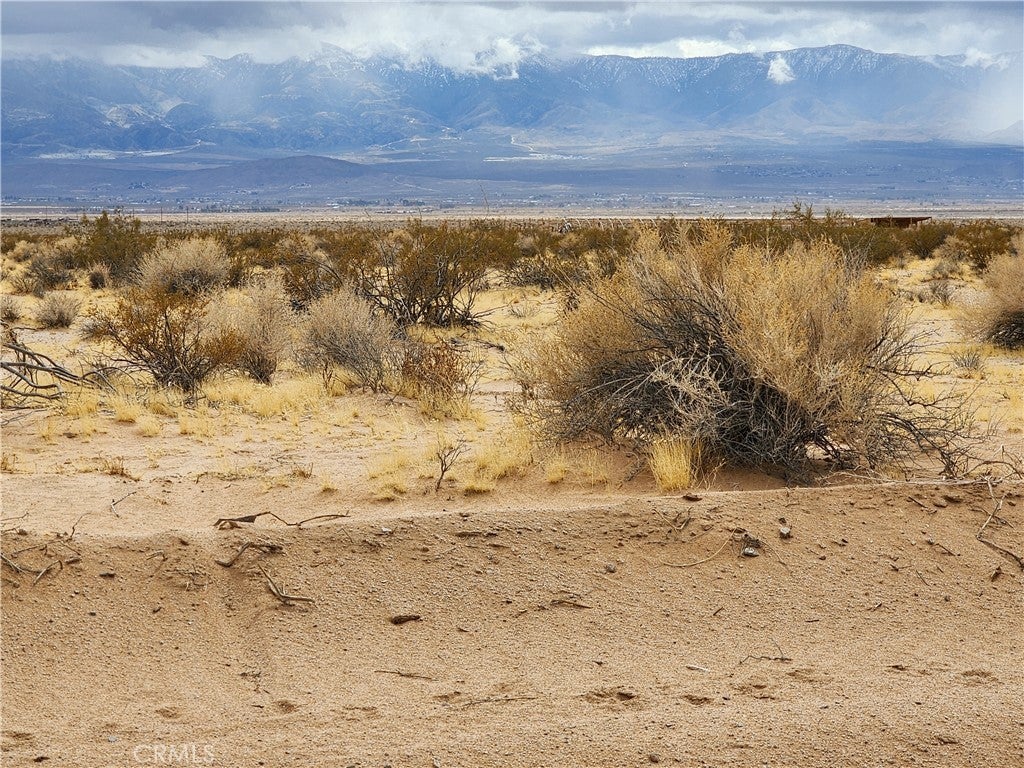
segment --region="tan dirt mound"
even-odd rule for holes
[[[128,535],[64,526],[62,534],[6,528],[3,538],[3,765],[80,766],[203,764],[219,766],[861,765],[1024,766],[1022,570],[1013,557],[977,540],[977,533],[1012,553],[1024,553],[1024,485],[1004,483],[991,490],[985,485],[904,484],[753,492],[711,492],[540,510],[486,502],[455,511],[399,512],[383,507],[346,519],[288,527],[266,516],[217,531],[215,518],[246,514],[243,500],[231,512],[204,507],[195,528]]]

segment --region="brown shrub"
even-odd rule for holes
[[[211,312],[211,325],[233,335],[239,345],[238,354],[234,364],[243,372],[259,382],[269,383],[280,364],[287,356],[291,347],[295,317],[291,309],[287,293],[279,275],[268,274],[252,280],[245,288],[240,303],[230,304],[224,301],[217,303]]]
[[[146,292],[159,291],[174,294],[195,294],[211,290],[226,283],[229,275],[229,267],[224,246],[216,239],[209,237],[198,237],[166,243],[160,243],[155,250],[144,256],[133,281]]]
[[[317,300],[311,304],[302,330],[299,355],[301,363],[308,369],[320,371],[328,379],[336,367],[344,369],[354,375],[361,385],[375,391],[380,391],[397,376],[401,366],[402,352],[398,328],[392,320],[378,312],[364,299],[358,296],[350,289],[342,289]]]
[[[215,370],[233,364],[239,353],[239,343],[232,331],[212,327],[207,318],[210,297],[205,294],[168,293],[162,290],[132,287],[123,294],[112,309],[94,314],[86,324],[86,334],[93,338],[110,342],[120,353],[119,361],[151,374],[158,385],[177,388],[189,394],[193,394]]]
[[[1024,246],[1024,234],[1017,238],[1018,251],[1013,254],[1007,254],[992,260],[984,277],[986,291],[979,305],[968,310],[965,318],[968,334],[1003,347],[1013,349],[1024,349]]]
[[[719,226],[705,225],[676,252],[636,260],[613,279],[594,285],[578,311],[567,316],[551,341],[539,347],[526,371],[535,371],[536,380],[526,384],[540,395],[532,408],[546,432],[557,439],[575,439],[591,434],[644,446],[669,437],[684,439],[709,459],[782,471],[788,475],[806,477],[819,459],[830,467],[875,470],[887,465],[906,466],[922,452],[937,454],[948,472],[956,472],[963,457],[966,421],[954,403],[925,400],[911,391],[915,348],[895,299],[832,244],[794,245],[778,256],[753,247],[729,248]]]
[[[49,293],[44,296],[35,312],[35,318],[42,328],[67,328],[73,323],[77,316],[81,307],[81,300],[72,294],[60,293]]]

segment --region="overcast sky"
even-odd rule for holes
[[[965,53],[986,63],[1001,52],[1018,51],[1024,46],[1024,2],[757,2],[753,3],[645,2],[539,2],[529,3],[437,2],[279,3],[270,2],[0,2],[3,56],[51,55],[99,58],[109,63],[164,66],[201,64],[206,54],[224,58],[246,52],[265,62],[312,55],[328,43],[359,55],[383,53],[399,55],[411,61],[427,58],[464,70],[487,71],[511,65],[535,51],[558,57],[582,53],[685,57],[769,51],[844,43],[879,51],[923,55]]]

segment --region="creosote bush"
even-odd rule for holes
[[[83,216],[77,229],[72,231],[77,237],[73,254],[75,267],[86,269],[96,264],[106,265],[113,280],[121,282],[133,276],[143,257],[155,245],[155,236],[143,233],[140,218],[126,216],[118,209],[111,214],[105,211],[93,220]]]
[[[370,303],[350,290],[343,288],[313,302],[310,306],[302,328],[299,357],[306,369],[320,371],[328,381],[337,367],[355,376],[359,384],[376,392],[383,389],[395,379],[401,368],[402,350],[398,328],[393,321],[375,310]]]
[[[89,337],[111,343],[118,351],[117,361],[150,373],[158,385],[180,389],[187,394],[192,394],[218,369],[232,364],[238,359],[240,345],[236,336],[231,330],[214,328],[208,320],[207,312],[211,299],[208,294],[181,294],[130,286],[123,294],[112,309],[95,313],[87,322],[86,333]]]
[[[584,295],[579,310],[568,314],[550,342],[540,346],[523,370],[535,372],[535,380],[523,386],[539,395],[531,407],[547,435],[563,441],[594,435],[643,447],[674,439],[701,447],[701,459],[762,468],[796,478],[807,478],[819,467],[876,471],[909,465],[923,452],[936,455],[950,474],[959,470],[968,424],[955,403],[926,399],[913,391],[915,345],[896,299],[834,245],[793,243],[783,252],[730,244],[729,234],[721,224],[704,223],[671,253],[645,254]]]

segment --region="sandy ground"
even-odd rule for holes
[[[3,764],[118,766],[158,763],[154,747],[188,747],[207,764],[228,766],[541,765],[1024,765],[1022,574],[1016,562],[974,538],[994,508],[988,487],[924,484],[751,492],[707,492],[686,498],[612,499],[557,509],[485,502],[455,510],[355,510],[340,500],[302,512],[350,514],[345,519],[293,528],[264,517],[236,528],[214,529],[217,517],[258,509],[247,502],[260,491],[243,483],[227,494],[181,496],[175,503],[194,519],[191,527],[160,530],[158,506],[132,500],[118,506],[125,521],[149,520],[150,533],[9,531],[4,538],[4,552],[38,547],[17,557],[26,573],[5,573],[3,585]],[[994,489],[1003,506],[984,534],[1008,550],[1024,551],[1024,486],[999,485]],[[268,577],[288,594],[315,600],[284,605],[268,589]],[[24,489],[5,482],[5,509]],[[65,561],[37,581],[34,572],[55,561]],[[756,538],[758,558],[740,554]]]
[[[326,394],[318,381],[287,370],[271,389],[229,378],[213,383],[199,409],[141,389],[111,397],[79,392],[61,408],[4,414],[0,607],[2,766],[604,766],[666,764],[690,766],[1024,766],[1024,570],[1024,483],[1017,481],[858,483],[799,489],[750,473],[720,472],[691,492],[662,493],[632,455],[591,446],[542,451],[524,441],[504,404],[508,389],[493,348],[549,321],[557,301],[523,292],[490,298],[504,313],[499,330],[460,341],[488,357],[488,372],[468,413],[439,420],[407,400],[354,392]],[[983,350],[984,365],[938,383],[970,388],[992,458],[1024,453],[1023,358]],[[75,332],[25,328],[20,338],[67,361],[89,352]],[[957,351],[951,310],[917,302],[913,323],[936,343]],[[438,485],[437,446],[463,440],[467,451]],[[896,271],[889,277],[911,291],[920,286],[920,275]]]

